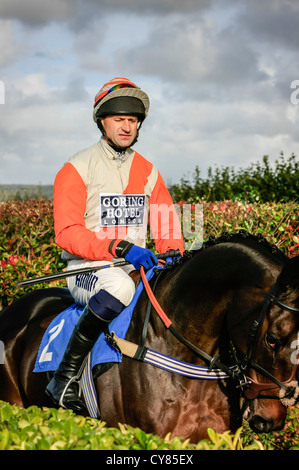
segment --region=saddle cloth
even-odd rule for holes
[[[49,325],[42,339],[39,349],[33,372],[40,372],[55,371],[58,367],[61,361],[71,335],[76,323],[84,308],[74,303],[69,307],[58,315]],[[144,286],[141,280],[136,289],[135,294],[131,302],[109,325],[109,330],[111,334],[113,332],[122,339],[124,340],[131,321],[132,314]],[[122,362],[122,354],[107,343],[104,333],[101,333],[93,348],[91,355],[91,369],[98,364],[113,362]],[[147,271],[146,276],[148,281],[152,278],[157,268],[161,269],[163,267],[159,266]]]

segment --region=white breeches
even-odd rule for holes
[[[125,265],[127,266],[112,268],[108,268],[89,273],[72,276],[67,278],[67,284],[71,294],[76,302],[81,305],[86,305],[91,297],[102,289],[108,292],[126,306],[131,302],[135,292],[135,284],[128,273],[135,269],[132,265]],[[110,263],[109,261],[72,260],[68,264],[67,271],[80,268],[106,265]]]

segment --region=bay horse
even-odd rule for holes
[[[262,237],[242,231],[236,234],[224,233],[220,238],[211,238],[198,250],[187,252],[171,266],[162,270],[149,282],[159,306],[171,321],[166,327],[153,306],[149,305],[147,292],[143,291],[136,305],[126,339],[134,344],[145,343],[145,347],[185,363],[225,371],[228,378],[213,380],[194,379],[124,356],[121,363],[100,365],[93,370],[94,381],[97,392],[101,418],[110,427],[123,423],[163,437],[168,433],[197,442],[206,437],[209,427],[220,433],[230,429],[233,433],[241,424],[245,410],[250,426],[257,432],[269,432],[283,427],[288,406],[298,400],[298,366],[297,349],[299,322],[299,257],[290,259]],[[54,317],[74,302],[67,288],[36,289],[15,301],[0,314],[0,339],[5,345],[5,361],[0,366],[0,399],[24,407],[32,405],[53,407],[44,391],[49,379],[47,373],[32,373],[43,334]]]

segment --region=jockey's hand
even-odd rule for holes
[[[115,251],[118,257],[123,257],[127,261],[133,264],[136,269],[139,269],[141,265],[147,270],[153,267],[158,264],[158,260],[156,256],[152,252],[151,250],[144,248],[138,246],[128,242],[122,240],[118,245]]]

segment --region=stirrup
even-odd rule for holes
[[[76,394],[76,398],[77,398],[79,402],[82,402],[82,405],[86,408],[83,401],[82,401],[80,397],[82,392],[82,387],[80,379],[76,376],[74,377],[72,377],[66,384],[60,396],[58,404],[63,408],[68,409],[70,409],[70,407],[64,405],[63,400],[64,402],[64,399],[69,387],[73,384],[71,383],[76,383],[78,386],[78,394]]]

